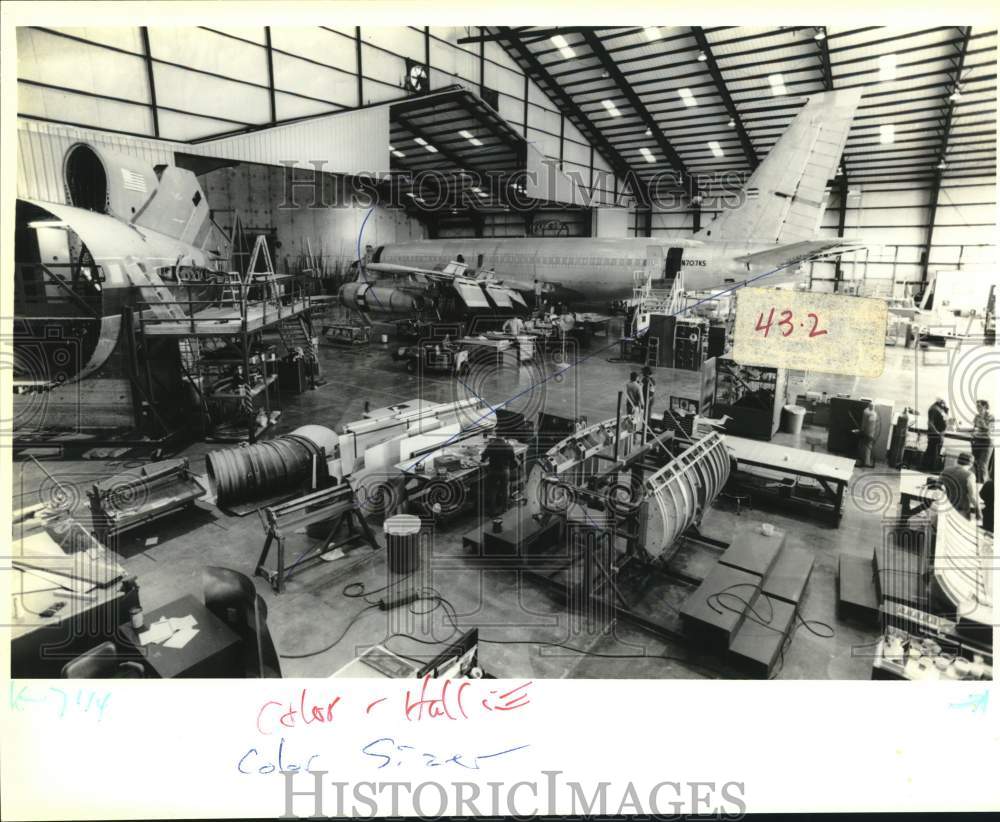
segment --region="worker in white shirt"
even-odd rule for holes
[[[519,316],[514,316],[506,321],[503,327],[504,333],[516,337],[522,335],[524,330],[524,324]]]
[[[872,451],[879,422],[873,403],[869,401],[862,413],[859,428],[855,430],[859,437],[858,444],[858,467],[873,467]]]
[[[627,414],[637,423],[641,421],[643,408],[643,395],[638,372],[632,371],[625,386],[626,410]]]
[[[972,456],[968,453],[963,453],[958,456],[957,465],[946,468],[940,474],[939,481],[945,492],[948,500],[954,509],[967,519],[972,519],[973,513],[977,519],[981,514],[979,500],[974,474],[970,467],[972,463]]]

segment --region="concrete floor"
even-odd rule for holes
[[[725,672],[715,659],[620,624],[609,634],[571,613],[545,589],[511,571],[472,568],[462,553],[461,535],[475,526],[475,513],[437,531],[417,579],[440,592],[453,605],[460,625],[480,628],[482,665],[499,677],[685,678]],[[442,377],[417,378],[388,357],[392,343],[353,349],[321,347],[325,385],[317,390],[283,398],[284,410],[276,433],[286,433],[305,422],[334,426],[361,418],[366,400],[373,408],[417,397],[442,402],[477,395],[493,403],[516,397],[507,407],[534,415],[543,409],[559,414],[583,414],[592,422],[614,416],[618,391],[634,366],[617,362],[616,337],[598,338],[578,353],[578,366],[567,370],[550,361],[505,371],[474,372],[462,383]],[[301,654],[323,648],[343,636],[330,650],[307,658],[282,660],[284,676],[327,677],[370,645],[394,634],[416,634],[431,645],[398,636],[388,641],[391,649],[416,658],[435,654],[453,633],[443,609],[428,599],[386,613],[343,594],[345,584],[358,581],[371,591],[392,582],[381,553],[361,549],[350,556],[306,571],[277,596],[261,578],[254,581],[269,606],[268,622],[280,654]],[[868,679],[871,663],[862,649],[875,638],[875,632],[840,622],[835,618],[835,573],[839,553],[869,554],[881,536],[881,511],[858,491],[866,475],[882,474],[890,513],[896,502],[896,473],[884,466],[855,472],[840,528],[772,509],[744,511],[741,517],[716,506],[704,517],[702,533],[727,542],[735,531],[766,520],[787,531],[789,544],[808,548],[816,562],[801,610],[803,618],[833,625],[835,637],[820,638],[800,628],[791,642],[778,676],[783,679]],[[201,568],[219,564],[251,574],[264,539],[257,516],[229,517],[207,502],[199,502],[191,515],[171,518],[125,537],[118,547],[128,571],[138,576],[144,608],[153,609],[187,593],[201,594]],[[796,373],[790,377],[789,399],[806,389],[882,398],[924,409],[938,393],[947,397],[949,368],[925,363],[912,350],[889,347],[884,377],[868,380]],[[86,512],[86,488],[93,482],[124,469],[122,463],[95,461],[45,462],[46,470],[80,490],[80,513]],[[658,368],[657,405],[662,408],[671,392],[685,396],[693,376]],[[43,477],[31,463],[15,464],[15,492],[25,492],[14,504],[29,504]],[[710,552],[681,550],[676,566],[694,576],[702,576],[716,557]],[[679,585],[664,596],[661,618],[669,623],[689,589]],[[183,451],[200,473],[205,452],[220,447],[198,443]],[[584,655],[537,642],[556,642],[623,659]],[[774,442],[804,447],[808,429],[799,436],[776,435]]]

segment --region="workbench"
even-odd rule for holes
[[[834,524],[838,524],[842,514],[844,493],[854,472],[855,460],[829,455],[820,456],[810,451],[726,435],[725,440],[728,450],[737,463],[736,473],[749,482],[752,495],[772,495],[792,505],[819,509],[828,515]],[[808,489],[799,484],[802,479],[815,481],[816,489]]]
[[[478,487],[485,467],[481,460],[488,441],[489,435],[480,435],[457,441],[430,452],[412,457],[394,466],[404,477],[405,496],[410,501],[420,504],[420,497],[428,496],[427,504],[441,503],[441,515],[455,514],[464,509]],[[507,440],[514,450],[519,466],[517,470],[523,477],[527,445],[516,440]],[[512,486],[516,486],[518,481],[512,471]]]
[[[928,487],[927,482],[933,478],[929,475],[916,471],[901,469],[900,476],[899,496],[900,502],[900,511],[902,519],[908,519],[928,509],[936,502],[945,497],[945,492],[940,486],[934,487]]]
[[[50,528],[33,528],[23,531],[15,525],[11,568],[8,572],[11,583],[11,594],[17,603],[11,625],[11,675],[17,678],[58,677],[64,664],[107,639],[116,640],[116,626],[129,618],[129,607],[139,604],[137,589],[122,586],[124,575],[118,555],[104,547],[77,524],[69,521],[62,524],[73,531],[62,538]]]

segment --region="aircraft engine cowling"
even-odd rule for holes
[[[378,286],[363,282],[353,282],[345,285],[340,289],[339,300],[342,305],[352,309],[381,314],[406,315],[422,310],[425,306],[424,298],[418,295],[411,294],[399,289],[382,286]]]

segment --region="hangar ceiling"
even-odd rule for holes
[[[802,105],[802,96],[827,90],[864,87],[865,93],[844,153],[842,169],[851,183],[903,182],[932,187],[942,178],[996,174],[997,31],[976,27],[939,27],[905,30],[876,27],[649,27],[490,27],[459,42],[495,41],[503,46],[617,171],[629,169],[647,185],[687,190],[708,185],[704,176],[747,175],[768,151]]]

